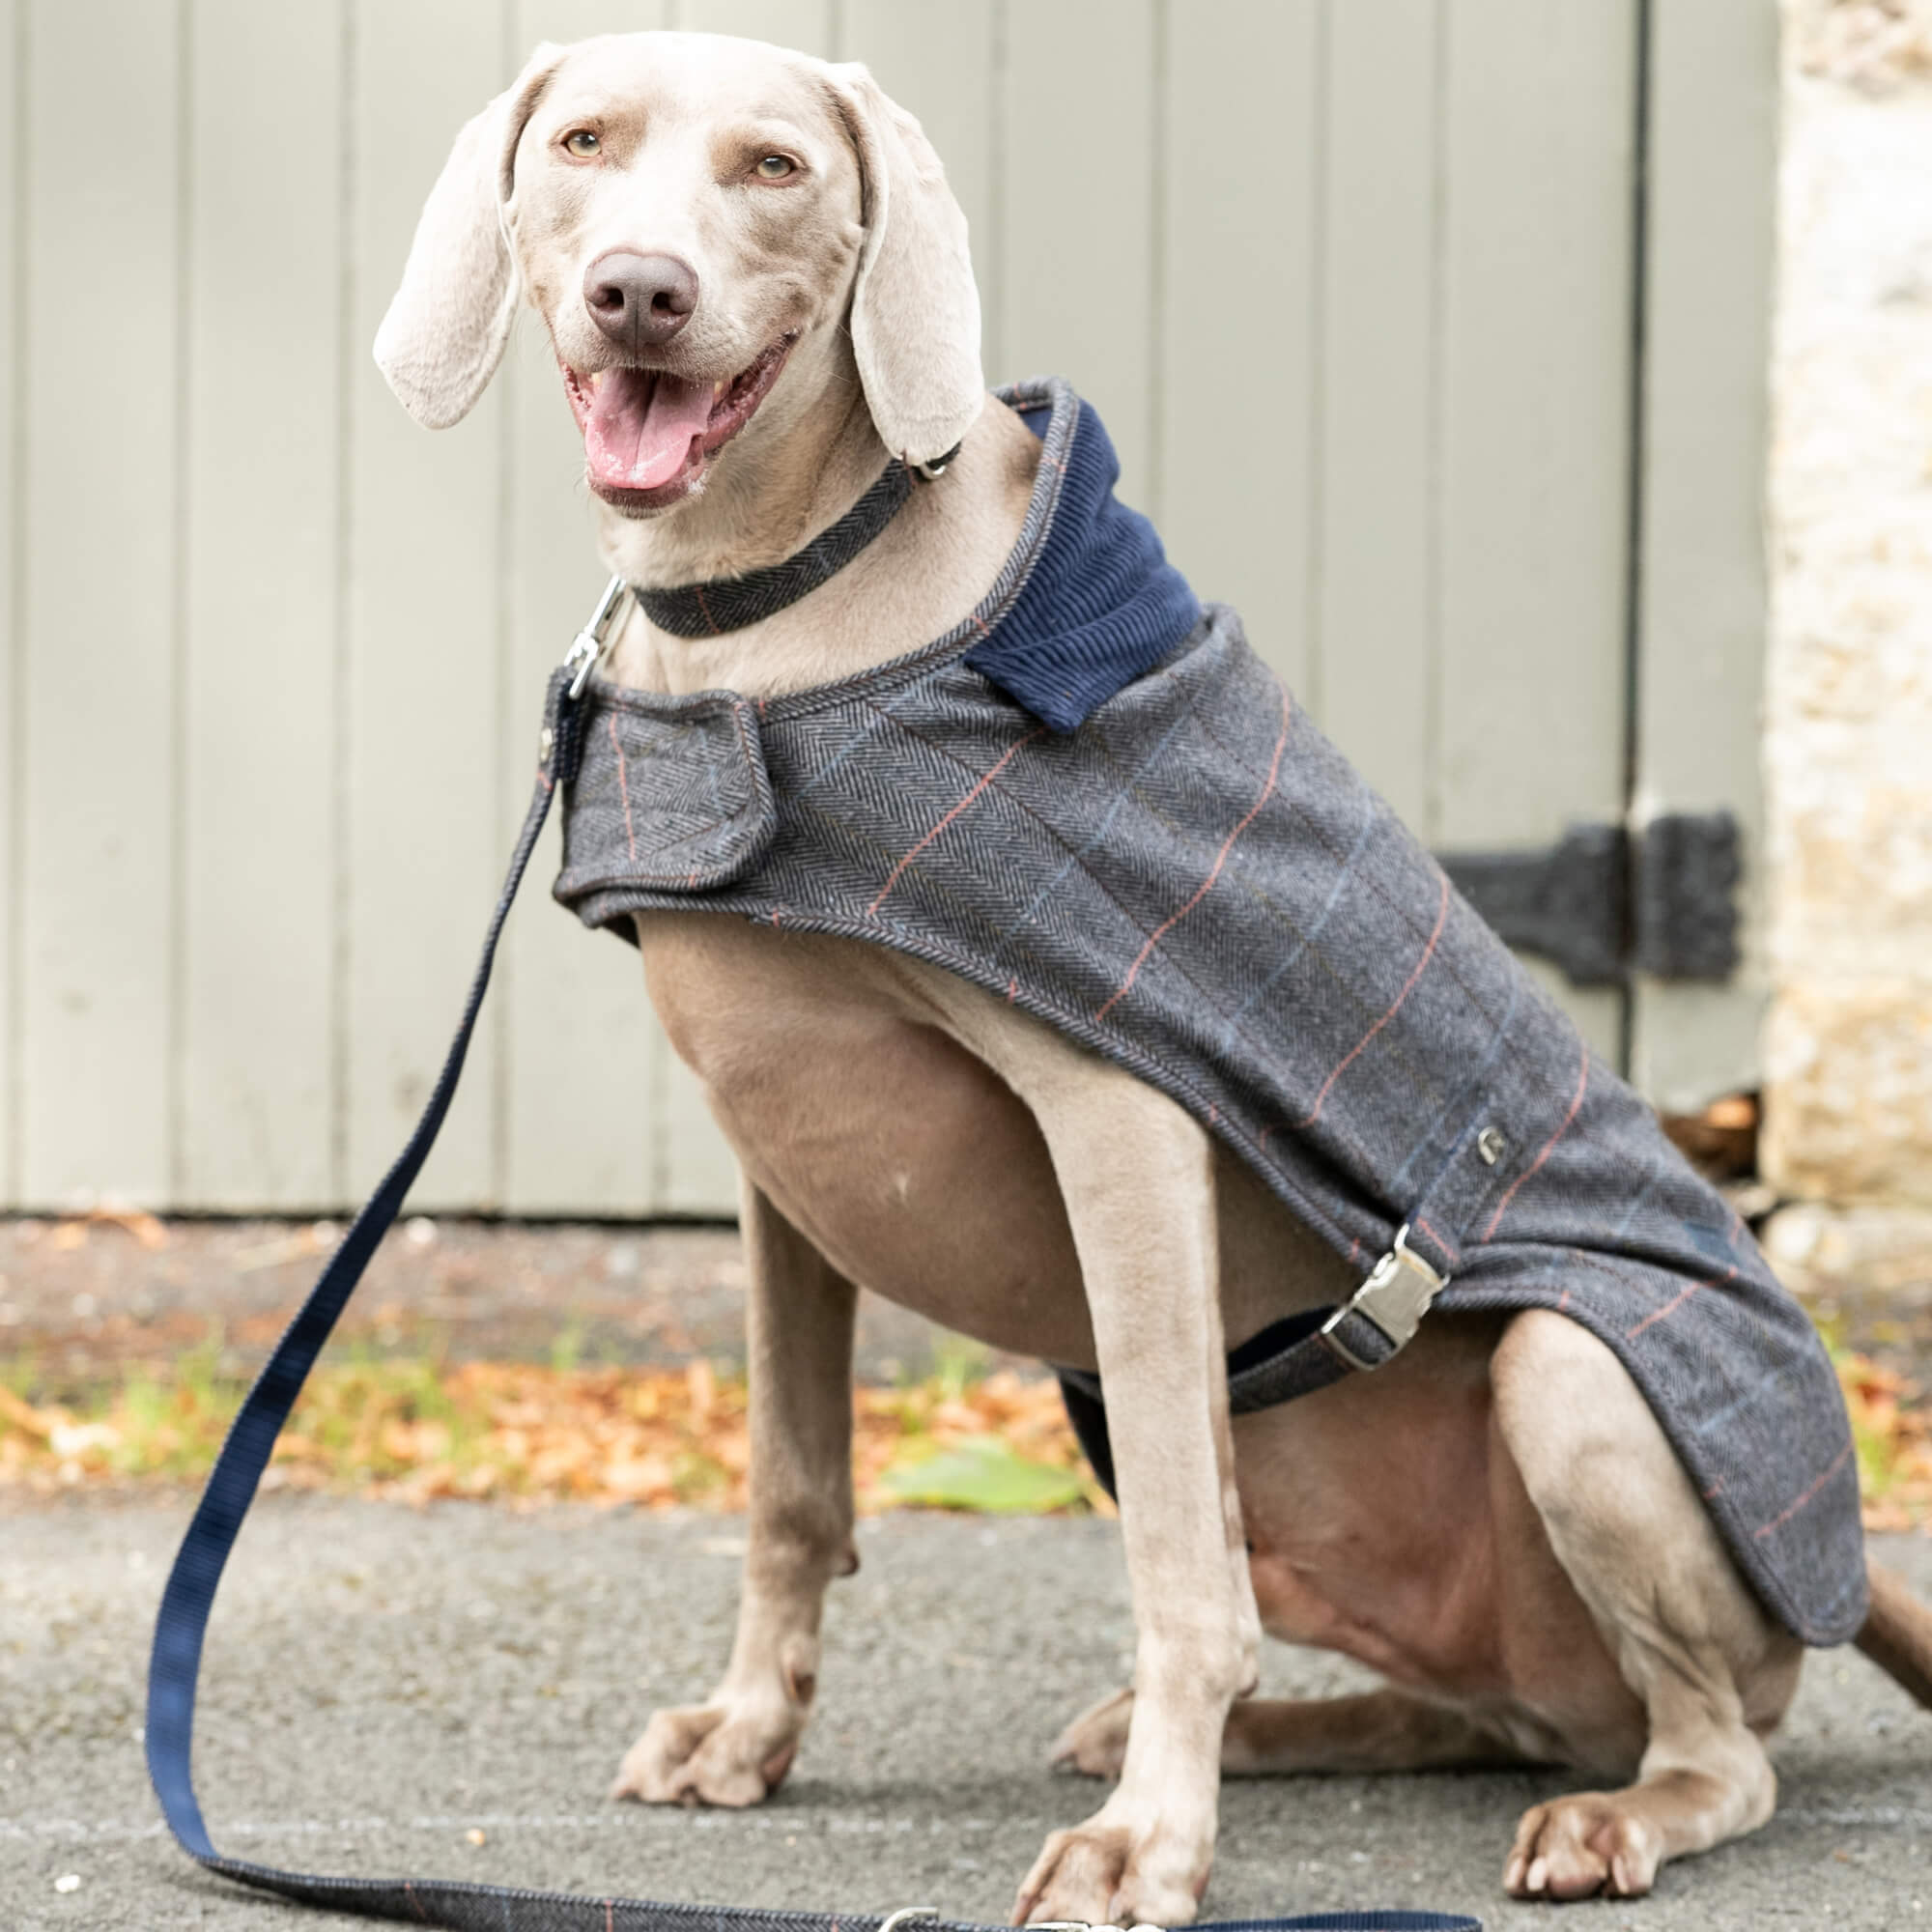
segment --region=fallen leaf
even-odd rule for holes
[[[886,1468],[878,1486],[902,1503],[999,1514],[1038,1514],[1070,1507],[1081,1499],[1084,1486],[1073,1472],[1023,1458],[1000,1437],[983,1435],[963,1438],[948,1449]]]
[[[24,1432],[43,1441],[49,1440],[60,1418],[37,1409],[4,1384],[0,1384],[0,1416]]]
[[[88,1218],[92,1222],[119,1227],[131,1236],[142,1248],[152,1252],[167,1247],[169,1237],[164,1224],[153,1213],[140,1210],[114,1208],[99,1208],[91,1211]]]

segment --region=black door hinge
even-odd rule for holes
[[[1600,824],[1572,827],[1555,846],[1529,852],[1439,854],[1440,862],[1459,890],[1509,945],[1553,961],[1577,985],[1621,984],[1633,970],[1665,980],[1716,982],[1727,980],[1738,966],[1736,888],[1742,874],[1739,826],[1731,813],[1668,814],[1650,819],[1634,838],[1626,828]]]

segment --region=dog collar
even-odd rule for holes
[[[790,558],[742,576],[661,588],[632,587],[641,609],[657,628],[682,638],[699,638],[731,632],[771,616],[802,599],[845,566],[883,532],[911,493],[913,469],[894,459],[853,507]],[[916,467],[928,481],[940,474],[957,452],[957,446],[944,456]]]

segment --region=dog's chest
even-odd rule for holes
[[[1091,1366],[1093,1347],[1076,1255],[1045,1146],[1030,1113],[992,1070],[909,1005],[886,955],[852,942],[759,931],[734,921],[657,914],[637,922],[650,997],[677,1053],[702,1084],[708,1103],[752,1180],[853,1281],[997,1348]]]

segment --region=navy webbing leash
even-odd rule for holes
[[[592,619],[551,682],[541,761],[535,789],[489,925],[459,1025],[433,1092],[404,1149],[362,1209],[276,1347],[236,1416],[179,1550],[160,1604],[151,1662],[144,1743],[150,1774],[169,1829],[183,1849],[211,1871],[289,1899],[361,1916],[477,1932],[881,1932],[895,1919],[920,1918],[923,1932],[969,1932],[968,1922],[943,1920],[928,1907],[889,1915],[714,1907],[536,1890],[436,1879],[370,1879],[296,1873],[223,1856],[213,1846],[194,1793],[190,1765],[194,1703],[206,1628],[223,1569],[282,1428],[310,1370],[429,1154],[455,1094],[505,922],[558,787],[570,783],[578,765],[582,688],[624,605],[626,586],[613,578]],[[1481,1932],[1476,1919],[1422,1912],[1344,1912],[1287,1918],[1233,1921],[1212,1932]]]

